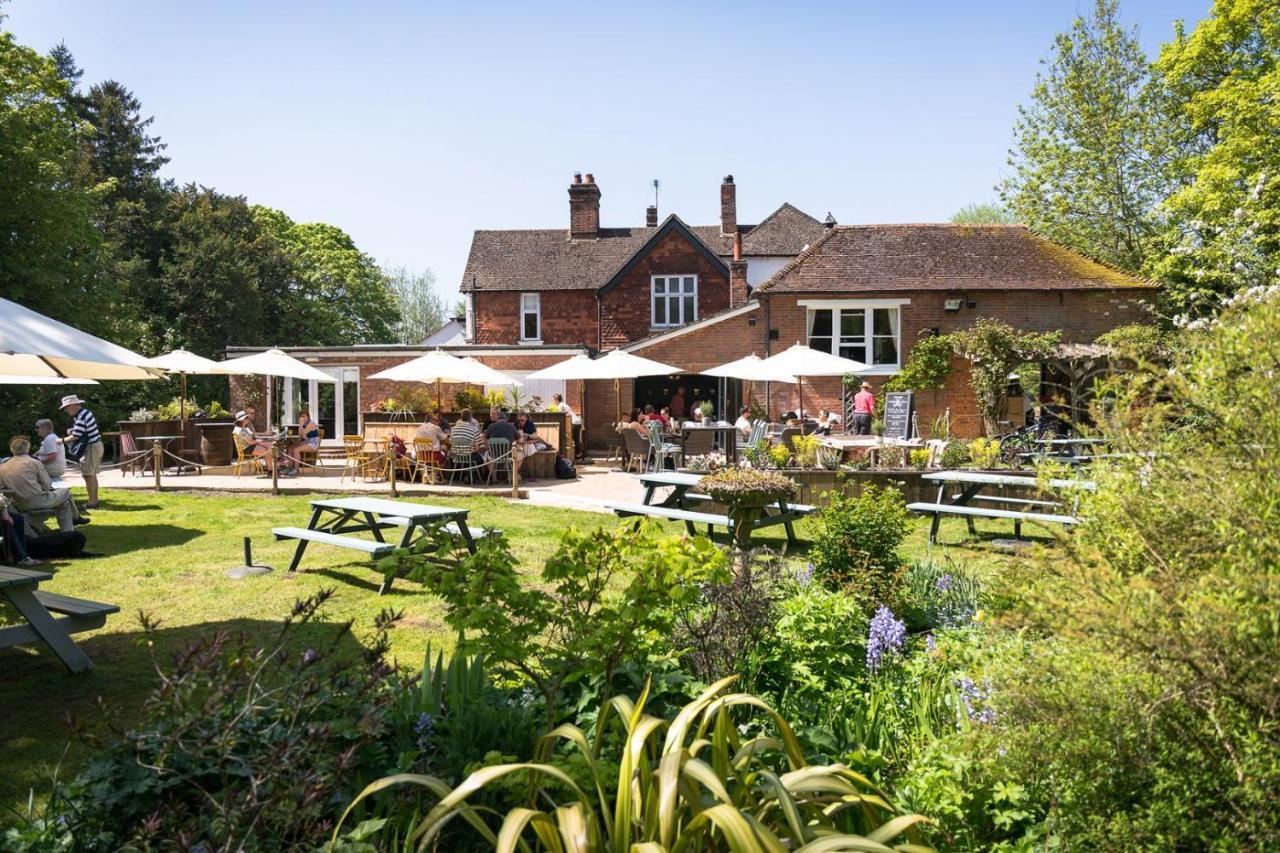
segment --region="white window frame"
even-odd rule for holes
[[[674,274],[652,275],[650,289],[651,329],[665,329],[676,328],[698,321],[698,278],[696,274],[682,273]],[[685,316],[685,301],[692,297],[692,316]],[[660,298],[663,303],[663,322],[658,322],[658,307]],[[672,322],[672,305],[679,309],[679,321]],[[669,289],[672,281],[680,285],[681,290],[673,294]],[[659,282],[661,282],[662,291],[659,295]]]
[[[897,359],[896,363],[868,364],[867,375],[891,375],[900,371],[903,359],[902,332],[903,307],[910,304],[910,299],[803,299],[797,301],[797,305],[806,309],[806,344],[810,343],[808,331],[813,326],[813,312],[821,310],[832,310],[832,341],[840,341],[840,312],[846,310],[860,310],[865,312],[864,332],[860,339],[870,358],[874,359],[874,342],[876,338],[894,338]],[[874,330],[874,313],[876,309],[897,311],[897,321],[894,335],[875,335]],[[839,354],[839,343],[834,347]]]
[[[519,339],[522,344],[541,344],[541,325],[540,292],[522,292],[520,296],[519,317]],[[535,317],[536,333],[534,337],[527,337],[525,333],[526,329],[525,319],[530,313]],[[526,301],[532,299],[531,311]]]

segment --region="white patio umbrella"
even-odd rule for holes
[[[162,369],[169,373],[177,373],[180,378],[180,419],[185,421],[186,379],[187,375],[227,375],[228,371],[219,363],[180,348],[161,356],[145,360],[143,365]]]
[[[370,378],[406,382],[436,383],[437,392],[437,406],[441,406],[441,387],[443,383],[490,385],[521,385],[518,381],[472,358],[459,358],[437,348],[416,358],[374,374]]]
[[[753,353],[743,358],[703,371],[707,375],[740,379],[748,382],[746,398],[749,402],[753,389],[754,383],[758,381],[769,382],[775,381],[796,384],[800,381],[797,377],[768,366],[763,359]],[[766,410],[769,403],[766,399]]]
[[[619,385],[620,379],[632,379],[644,376],[677,374],[684,372],[681,368],[644,358],[616,348],[598,359],[591,359],[583,354],[576,355],[567,360],[529,374],[529,379],[613,379],[617,405],[617,418],[621,420],[621,407]]]
[[[4,375],[0,375],[0,385],[54,385],[58,386],[69,385],[95,385],[99,384],[96,380],[58,377],[43,377]]]
[[[142,367],[143,357],[132,351],[47,317],[9,300],[0,300],[0,375],[50,378],[131,380],[158,378],[161,370]]]
[[[803,414],[803,376],[842,376],[848,373],[862,373],[868,369],[866,364],[814,349],[797,341],[794,346],[761,362],[762,367],[796,377],[799,394],[799,413]]]
[[[337,378],[291,356],[279,349],[270,349],[257,354],[231,359],[217,363],[222,372],[237,375],[261,375],[271,377],[284,377],[330,383],[338,382]],[[272,383],[268,381],[268,421],[272,412]]]

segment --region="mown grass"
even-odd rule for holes
[[[356,640],[368,638],[377,613],[389,606],[405,614],[390,635],[391,653],[405,668],[418,669],[426,643],[440,649],[453,646],[440,601],[415,584],[399,580],[387,596],[376,595],[380,577],[361,556],[313,544],[296,574],[286,572],[295,544],[272,541],[272,526],[306,525],[310,497],[131,492],[107,491],[86,532],[88,549],[104,556],[51,564],[57,575],[42,589],[121,606],[103,629],[75,637],[96,665],[94,671],[71,676],[45,647],[0,649],[0,757],[0,806],[24,803],[30,790],[44,791],[56,766],[67,777],[87,755],[70,722],[73,717],[93,724],[106,714],[124,723],[155,683],[152,653],[161,664],[203,632],[224,629],[265,637],[276,629],[295,601],[328,587],[336,591],[324,612],[329,622],[353,621]],[[429,503],[468,507],[472,525],[501,528],[527,572],[532,574],[554,550],[561,530],[619,524],[612,516],[516,503],[497,498],[431,498]],[[1010,559],[980,540],[968,539],[962,521],[944,523],[943,538],[950,556],[995,572]],[[226,570],[243,563],[242,540],[252,536],[255,562],[275,566],[272,574],[239,580],[228,579]],[[927,522],[916,521],[903,551],[914,556],[927,550]],[[161,623],[148,650],[141,627],[140,612]],[[764,530],[759,541],[780,548],[786,543],[782,527]],[[17,615],[6,604],[0,605],[0,622],[13,622]],[[788,556],[799,563],[804,561],[803,543]],[[986,523],[986,532],[1001,531],[1001,524]],[[804,541],[807,522],[797,530]]]

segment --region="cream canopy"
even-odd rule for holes
[[[142,366],[143,357],[137,353],[47,317],[9,300],[0,299],[0,375],[49,378],[129,380],[158,378],[162,371]]]
[[[864,363],[817,350],[798,342],[794,346],[778,354],[762,360],[761,367],[793,375],[798,379],[797,386],[799,397],[799,414],[803,415],[803,376],[842,376],[849,373],[861,374],[869,368]]]

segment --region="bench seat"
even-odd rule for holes
[[[502,533],[501,529],[480,527],[473,529],[469,527],[474,537],[481,538]],[[385,524],[400,527],[408,526],[409,519],[401,517],[383,517],[379,520]],[[442,527],[445,531],[456,536],[462,534],[457,522],[450,521]]]
[[[969,499],[974,502],[980,502],[999,503],[1022,506],[1057,507],[1063,506],[1060,501],[1042,500],[997,496],[988,496],[978,495]],[[961,496],[957,494],[952,496],[952,500],[958,500]]]
[[[710,535],[713,526],[731,528],[731,522],[727,516],[700,512],[672,507],[627,503],[606,503],[606,507],[622,517],[633,516],[645,516],[685,522],[688,531],[691,535],[695,533],[694,524],[706,524]]]
[[[947,504],[925,503],[912,503],[905,506],[909,511],[925,514],[948,514],[972,517],[982,517],[1029,522],[1054,523],[1068,525],[1080,524],[1080,520],[1072,516],[1042,513],[1022,512],[992,508]]]
[[[787,511],[800,515],[808,515],[817,511],[817,507],[812,505],[793,503],[787,503]],[[698,493],[686,493],[683,497],[684,500],[695,502],[709,502],[713,500],[709,495]],[[767,508],[778,510],[781,509],[777,503],[767,505]]]
[[[357,539],[352,537],[334,534],[312,529],[296,527],[281,527],[271,529],[277,540],[305,540],[368,553],[376,558],[387,555],[396,549],[395,544]]]
[[[35,596],[49,612],[63,614],[81,619],[86,619],[118,613],[121,609],[118,605],[102,603],[63,595],[41,590],[35,590]]]

